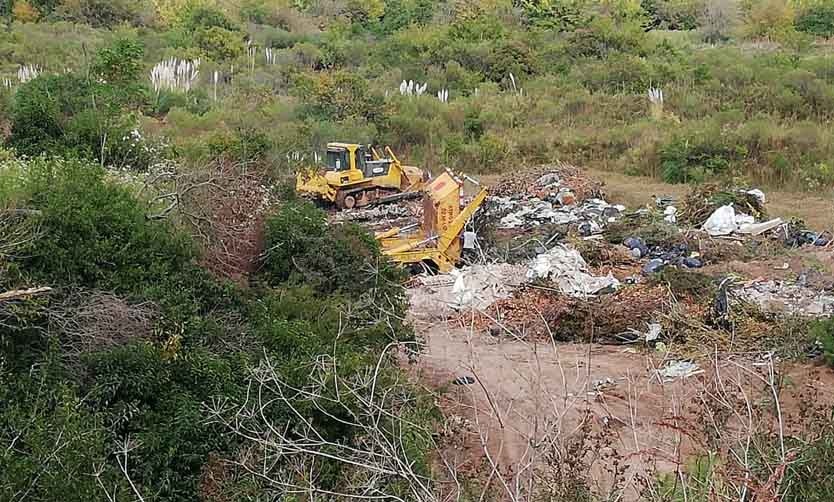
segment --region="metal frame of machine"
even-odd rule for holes
[[[372,203],[385,202],[400,199],[402,194],[417,193],[424,183],[425,174],[421,169],[411,166],[404,166],[389,147],[385,147],[386,157],[382,157],[375,149],[357,144],[332,142],[327,144],[326,165],[325,170],[313,169],[302,170],[297,174],[296,189],[299,193],[310,195],[335,204],[340,210],[366,206]]]
[[[430,182],[424,189],[422,223],[400,228],[396,227],[380,233],[375,236],[382,248],[383,254],[400,263],[407,264],[426,262],[434,263],[440,272],[449,272],[461,258],[461,236],[467,222],[485,200],[488,194],[487,189],[482,187],[472,200],[462,209],[461,200],[463,180],[447,171]],[[417,228],[420,229],[413,233],[406,233]]]

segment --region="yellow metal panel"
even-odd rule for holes
[[[443,173],[428,184],[427,191],[435,203],[445,199],[459,190],[460,186],[448,173]]]

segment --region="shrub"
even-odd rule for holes
[[[587,22],[587,14],[583,11],[586,7],[583,0],[554,0],[550,1],[534,0],[521,0],[520,5],[526,24],[548,29],[562,31],[570,31]]]
[[[345,71],[336,71],[314,75],[301,75],[297,78],[294,91],[305,100],[307,110],[318,118],[338,121],[350,118],[361,118],[378,125],[383,120],[382,109],[383,101],[380,95],[372,93],[368,85],[366,78],[353,72]]]
[[[194,256],[194,251],[188,239],[171,231],[166,223],[147,221],[144,208],[128,189],[106,181],[104,169],[96,165],[74,160],[54,160],[38,159],[28,163],[25,188],[33,208],[43,211],[37,220],[43,231],[36,253],[25,260],[27,269],[46,283],[74,284],[87,287],[110,289],[117,291],[136,291],[145,284],[151,284],[164,277],[180,274]]]
[[[144,46],[138,40],[121,38],[110,45],[102,49],[97,53],[95,62],[92,69],[95,74],[109,84],[118,85],[132,84],[138,81],[143,69]]]
[[[36,22],[40,17],[40,11],[26,0],[14,0],[13,4],[12,13],[15,20],[22,23],[29,23]]]
[[[194,32],[193,39],[196,46],[200,48],[205,56],[215,61],[222,61],[235,58],[243,53],[244,44],[243,41],[243,35],[239,32],[216,26],[205,28],[201,28]]]
[[[796,18],[795,25],[797,30],[809,34],[822,37],[830,37],[834,36],[834,3],[826,1],[819,1],[802,9]]]
[[[747,14],[744,30],[745,34],[748,38],[762,38],[780,40],[794,30],[795,11],[787,0],[763,0],[754,3]]]
[[[63,0],[53,13],[56,18],[74,22],[85,23],[95,27],[113,27],[121,23],[127,23],[137,26],[147,26],[154,23],[155,13],[153,8],[147,1],[139,0]]]
[[[693,136],[676,136],[671,141],[660,147],[660,156],[663,180],[672,183],[700,182],[716,175],[728,173],[733,162],[742,158],[746,155],[746,149],[742,146],[730,144],[718,133],[708,130],[697,133]]]
[[[375,289],[382,291],[392,291],[399,288],[400,274],[382,257],[377,243],[367,231],[353,224],[327,226],[324,212],[305,202],[287,201],[277,213],[266,221],[266,257],[263,266],[269,283],[307,284],[323,293],[347,293],[352,297],[371,292]]]

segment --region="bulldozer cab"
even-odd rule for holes
[[[358,145],[343,145],[329,144],[327,148],[325,165],[327,170],[337,172],[350,170],[355,167],[360,169],[365,160],[363,155],[357,155],[362,147]]]
[[[329,171],[339,172],[354,169],[362,173],[362,178],[370,178],[384,176],[388,175],[392,163],[392,159],[382,158],[374,159],[369,148],[363,145],[351,144],[330,143],[327,148],[326,157],[326,170]]]

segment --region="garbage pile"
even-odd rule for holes
[[[619,281],[610,274],[602,277],[595,277],[589,273],[589,267],[578,251],[561,245],[557,245],[551,249],[538,255],[533,261],[526,275],[528,279],[548,279],[554,282],[562,293],[575,297],[586,297],[604,293],[613,293],[620,285]]]
[[[779,218],[772,219],[764,222],[756,223],[756,219],[752,216],[744,213],[736,212],[732,205],[725,205],[716,209],[703,224],[701,228],[711,236],[726,236],[734,233],[754,235],[759,235],[779,227],[783,224],[783,220]]]
[[[826,317],[834,314],[834,294],[820,291],[802,285],[797,282],[767,280],[749,282],[733,290],[733,296],[758,306],[764,312],[776,314],[791,314],[815,317]]]
[[[623,205],[611,205],[602,199],[594,198],[584,200],[580,205],[576,205],[576,198],[573,192],[562,190],[547,199],[526,196],[506,197],[496,196],[490,198],[492,210],[497,214],[501,216],[497,226],[502,229],[529,228],[545,224],[565,225],[579,222],[579,234],[587,236],[600,233],[606,223],[616,221],[625,209]]]
[[[423,312],[431,316],[441,318],[462,310],[484,310],[496,301],[510,296],[515,289],[525,281],[525,267],[521,265],[513,265],[505,263],[477,264],[453,270],[450,274],[426,275],[417,276],[414,281],[414,286],[409,289],[410,299],[413,310]]]
[[[649,247],[640,237],[628,237],[623,241],[623,245],[630,250],[631,256],[636,259],[645,258],[650,258],[643,266],[642,272],[646,275],[658,272],[667,266],[671,265],[689,269],[699,268],[703,267],[703,262],[700,258],[699,253],[690,251],[689,247],[683,243],[674,244],[666,247],[659,246]]]
[[[401,203],[399,204],[387,204],[375,206],[367,208],[360,208],[340,211],[333,214],[330,219],[334,222],[344,222],[348,221],[355,222],[376,222],[382,220],[391,220],[416,216],[415,212],[419,204],[409,204]]]
[[[755,220],[760,221],[766,219],[766,211],[764,206],[766,202],[766,195],[760,189],[740,188],[727,189],[714,184],[695,185],[681,203],[678,220],[692,226],[701,225],[717,210],[725,206],[731,206],[734,212],[752,216]]]
[[[559,163],[550,165],[543,165],[517,171],[503,178],[490,188],[491,196],[508,197],[516,197],[523,196],[547,199],[556,195],[563,189],[568,189],[577,201],[593,198],[604,198],[602,183],[587,176],[577,167],[564,163]]]

